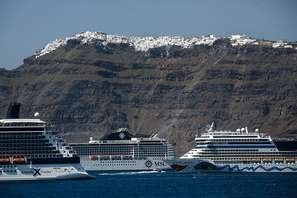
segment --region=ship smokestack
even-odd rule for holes
[[[20,108],[21,104],[16,102],[12,102],[14,103],[10,103],[10,105],[9,105],[7,113],[6,118],[14,119],[18,119],[19,117],[20,112]]]

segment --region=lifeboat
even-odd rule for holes
[[[295,158],[286,158],[286,161],[291,162],[295,162]]]
[[[262,161],[265,162],[272,162],[272,159],[270,158],[263,158]]]
[[[274,161],[276,163],[283,163],[284,161],[284,159],[282,158],[275,158]]]
[[[26,159],[23,157],[16,157],[18,158],[13,158],[13,163],[17,164],[21,164],[25,163]]]
[[[110,156],[106,155],[101,155],[100,158],[100,160],[110,160],[112,158]]]
[[[133,156],[129,155],[123,155],[123,160],[132,160],[133,158]]]
[[[115,160],[121,160],[123,158],[119,155],[114,155],[110,157],[112,158],[110,159]]]
[[[283,161],[285,159],[283,158],[276,158],[273,160],[278,161]]]
[[[98,160],[98,156],[92,155],[90,155],[89,158],[91,160]]]
[[[10,163],[10,159],[8,158],[1,158],[0,160],[0,164],[6,164]]]

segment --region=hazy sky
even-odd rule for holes
[[[112,34],[135,35],[142,36],[151,35],[155,36],[162,35],[170,35],[193,36],[208,34],[214,34],[218,36],[224,36],[232,34],[246,34],[253,37],[277,40],[284,40],[297,41],[297,0],[177,0],[76,0],[49,0],[45,1],[41,0],[0,0],[0,67],[10,68],[14,68],[22,64],[23,59],[31,55],[37,50],[44,47],[47,43],[57,38],[61,38],[72,35],[77,32],[88,31],[100,31]]]

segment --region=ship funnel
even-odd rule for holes
[[[12,104],[11,102],[8,108],[6,118],[14,119],[18,119],[19,117],[20,112],[20,108],[21,104],[19,103],[13,102]]]
[[[129,132],[128,128],[121,128],[117,129],[116,133],[117,132]]]
[[[158,137],[158,133],[155,133],[151,135],[150,138],[154,138]]]

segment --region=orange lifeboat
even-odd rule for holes
[[[98,160],[98,156],[92,155],[90,155],[89,158],[91,160]]]
[[[22,164],[26,161],[24,157],[19,157],[17,158],[13,158],[13,163],[18,164]]]
[[[10,159],[8,158],[1,158],[0,160],[0,164],[6,164],[10,163]]]

